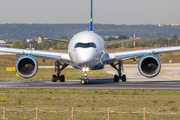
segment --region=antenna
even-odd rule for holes
[[[135,28],[134,30],[134,39],[133,46],[135,49],[135,38],[136,40],[135,33]]]
[[[93,31],[93,0],[91,0],[91,10],[90,23],[90,31]]]

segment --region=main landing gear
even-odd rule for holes
[[[123,61],[120,61],[117,64],[114,64],[114,63],[110,64],[113,68],[115,68],[117,71],[118,72],[118,75],[114,75],[114,82],[119,82],[119,79],[121,79],[122,80],[122,82],[126,82],[126,75],[122,75],[122,71],[123,71]],[[118,65],[118,68],[116,67]],[[118,76],[119,75],[119,76]]]
[[[90,81],[87,77],[87,76],[86,72],[82,78],[80,83],[83,85],[91,83],[90,82]]]
[[[65,82],[65,76],[63,75],[60,76],[61,71],[69,65],[65,63],[63,64],[62,65],[59,61],[55,61],[55,72],[57,72],[57,75],[53,75],[52,78],[52,82],[58,82],[56,81],[60,80],[60,82]],[[62,66],[62,67],[61,68],[61,66]]]

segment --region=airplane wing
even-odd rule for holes
[[[43,38],[46,40],[51,40],[56,41],[69,43],[71,41],[65,40],[63,40],[51,38]]]
[[[116,61],[124,60],[133,58],[138,57],[139,57],[143,56],[147,54],[154,54],[165,53],[169,52],[180,51],[180,46],[175,46],[177,47],[171,47],[161,48],[147,49],[141,50],[127,51],[123,52],[109,53],[105,53],[103,57],[102,62],[106,64],[110,64]]]
[[[108,41],[104,42],[104,44],[115,43],[126,41],[135,40],[133,39],[119,39],[121,40],[116,40]],[[134,39],[137,40],[137,39],[138,38]]]
[[[33,56],[47,58],[51,59],[58,60],[65,63],[70,64],[70,59],[68,53],[65,53],[51,52],[46,51],[34,50],[18,49],[14,48],[8,48],[0,47],[0,52],[3,52],[17,54],[28,54]]]

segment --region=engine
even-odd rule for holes
[[[25,78],[30,78],[36,75],[36,74],[38,70],[38,63],[37,61],[33,56],[29,55],[24,55],[22,56],[17,60],[15,65],[17,73],[22,77]]]
[[[149,78],[154,77],[159,74],[159,73],[161,70],[161,63],[158,57],[152,54],[148,54],[144,56],[139,60],[138,67],[139,70],[142,75]]]

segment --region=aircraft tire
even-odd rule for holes
[[[86,79],[86,84],[89,84],[90,82],[90,80],[88,79]]]
[[[81,79],[81,84],[84,85],[86,84],[86,80],[85,79]]]
[[[114,82],[119,82],[119,78],[118,75],[114,75]]]
[[[52,78],[52,82],[57,82],[56,75],[53,75]]]
[[[126,75],[123,75],[122,78],[122,82],[126,82]]]
[[[65,77],[66,76],[62,75],[60,77],[60,82],[65,82]]]

